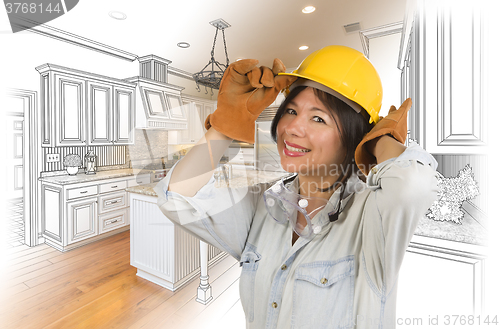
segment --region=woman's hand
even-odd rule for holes
[[[388,159],[399,156],[407,148],[403,145],[405,141],[407,133],[407,114],[413,102],[408,97],[398,110],[392,105],[387,116],[381,119],[363,139],[356,148],[355,155],[355,160],[358,167],[366,176],[372,167]]]

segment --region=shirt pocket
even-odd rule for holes
[[[261,256],[256,250],[256,247],[248,243],[247,243],[240,259],[240,265],[242,269],[239,282],[240,296],[241,303],[245,313],[248,322],[253,322],[254,318],[254,310],[255,278]]]
[[[292,318],[291,320],[292,328],[333,328],[337,329],[344,328],[349,328],[352,324],[353,303],[354,291],[354,279],[355,269],[353,256],[348,256],[334,261],[321,261],[304,264],[299,266],[296,271],[294,284]]]

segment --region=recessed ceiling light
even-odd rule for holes
[[[304,45],[304,46],[299,47],[299,50],[306,50],[310,47]]]
[[[111,11],[107,14],[111,17],[118,20],[125,20],[127,17],[128,16],[124,13],[119,11]]]
[[[306,14],[314,12],[317,9],[313,6],[306,6],[303,10],[302,8],[302,12]]]
[[[190,46],[190,44],[186,42],[179,42],[177,45],[178,47],[183,48],[189,48]]]

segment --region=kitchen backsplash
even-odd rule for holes
[[[168,149],[168,130],[144,129],[135,129],[135,141],[133,145],[127,145],[128,153],[128,160],[134,161],[141,160],[151,160],[164,158],[167,161]]]
[[[91,148],[97,157],[97,168],[107,166],[128,166],[126,146],[83,146],[81,147],[58,147],[42,148],[43,155],[43,159],[47,159],[47,154],[60,154],[60,161],[50,163],[44,160],[44,172],[48,172],[64,170],[63,161],[64,157],[69,154],[78,154],[82,160],[82,166],[79,168],[84,168],[84,157]]]
[[[168,149],[168,131],[164,130],[140,129],[135,129],[135,140],[133,145],[111,146],[96,146],[74,147],[60,147],[42,148],[43,160],[47,159],[47,154],[60,154],[60,161],[51,163],[44,161],[43,172],[52,172],[65,170],[63,163],[64,157],[69,154],[78,154],[82,160],[82,166],[79,168],[84,168],[84,156],[92,148],[97,157],[97,169],[104,167],[129,168],[131,160],[158,160],[163,158],[167,161]]]

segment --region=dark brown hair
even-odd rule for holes
[[[354,154],[357,146],[361,141],[365,134],[371,130],[374,124],[369,124],[369,117],[366,111],[356,112],[348,105],[337,97],[317,89],[313,88],[316,96],[328,109],[334,113],[340,122],[337,122],[340,130],[340,134],[341,142],[346,151],[346,155],[341,166],[341,173],[336,182],[330,187],[325,190],[336,187],[338,183],[342,184],[353,174],[357,174],[364,182],[365,178],[357,166],[354,159]],[[292,90],[280,106],[271,124],[271,135],[274,141],[277,142],[277,126],[279,121],[287,109],[290,102],[301,92],[308,87],[304,86],[298,86]]]

